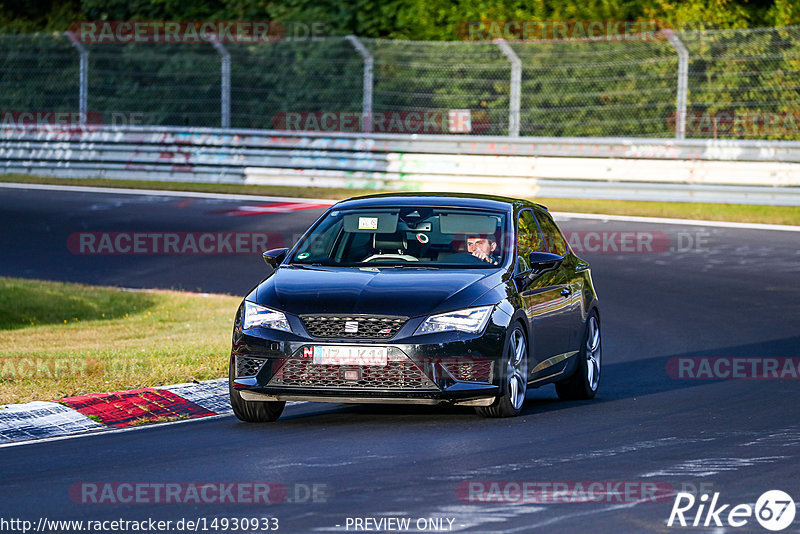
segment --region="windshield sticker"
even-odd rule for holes
[[[358,230],[378,230],[378,217],[359,217],[358,222]]]
[[[302,260],[308,258],[310,255],[310,253],[306,252],[304,252],[299,254],[298,253],[297,258],[298,260]]]

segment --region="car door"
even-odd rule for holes
[[[557,354],[565,354],[570,355],[577,351],[582,340],[583,329],[582,318],[582,296],[584,279],[581,272],[588,268],[588,264],[580,259],[571,252],[564,236],[553,220],[549,213],[536,210],[536,217],[550,253],[557,254],[565,258],[557,270],[553,271],[550,283],[557,285],[560,289],[559,294],[562,298],[559,307],[559,316],[557,329],[560,333],[554,349]]]
[[[562,295],[562,291],[568,286],[563,270],[559,269],[542,273],[532,279],[529,275],[531,271],[528,258],[529,252],[548,252],[548,247],[533,211],[528,209],[519,212],[517,224],[517,234],[516,282],[523,309],[528,319],[531,354],[529,370],[532,381],[560,371],[564,365],[558,365],[564,358],[558,359],[563,352],[564,336],[568,336],[568,323],[567,319],[569,300]]]

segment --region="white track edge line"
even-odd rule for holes
[[[337,202],[336,200],[326,199],[303,198],[223,193],[215,193],[165,190],[135,189],[108,187],[82,186],[46,184],[32,184],[5,182],[0,182],[0,188],[45,190],[78,192],[120,194],[156,196],[166,196],[221,199],[262,201],[277,201],[284,202],[288,201],[306,204],[322,204],[331,205]]]
[[[337,202],[336,200],[272,196],[264,196],[240,194],[191,192],[104,187],[39,184],[9,183],[0,182],[0,188],[51,190],[77,192],[166,196],[239,200],[272,201],[288,201],[302,203],[315,203],[331,205]],[[800,226],[757,223],[749,223],[705,220],[600,214],[593,214],[555,211],[550,213],[556,217],[563,217],[583,219],[597,219],[601,220],[661,224],[690,225],[759,230],[800,231]]]
[[[613,221],[635,222],[657,224],[690,225],[730,228],[759,230],[800,231],[800,226],[757,223],[751,223],[687,219],[634,216],[595,214],[578,213],[568,212],[550,212],[556,218],[595,219]]]

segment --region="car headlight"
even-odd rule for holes
[[[284,313],[247,301],[245,301],[243,328],[247,329],[258,326],[291,332],[288,321]]]
[[[485,306],[465,309],[447,313],[429,316],[418,328],[416,332],[418,334],[452,331],[460,331],[475,334],[479,333],[483,330],[487,323],[494,306]]]

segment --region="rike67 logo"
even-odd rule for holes
[[[705,527],[716,526],[742,527],[749,524],[753,518],[764,528],[771,531],[781,531],[791,525],[795,517],[796,506],[789,494],[779,490],[771,490],[762,494],[753,507],[749,504],[740,504],[734,505],[721,503],[719,499],[720,493],[716,491],[710,499],[708,494],[703,494],[697,500],[693,494],[681,492],[676,494],[672,509],[667,523],[668,527],[677,526]]]

